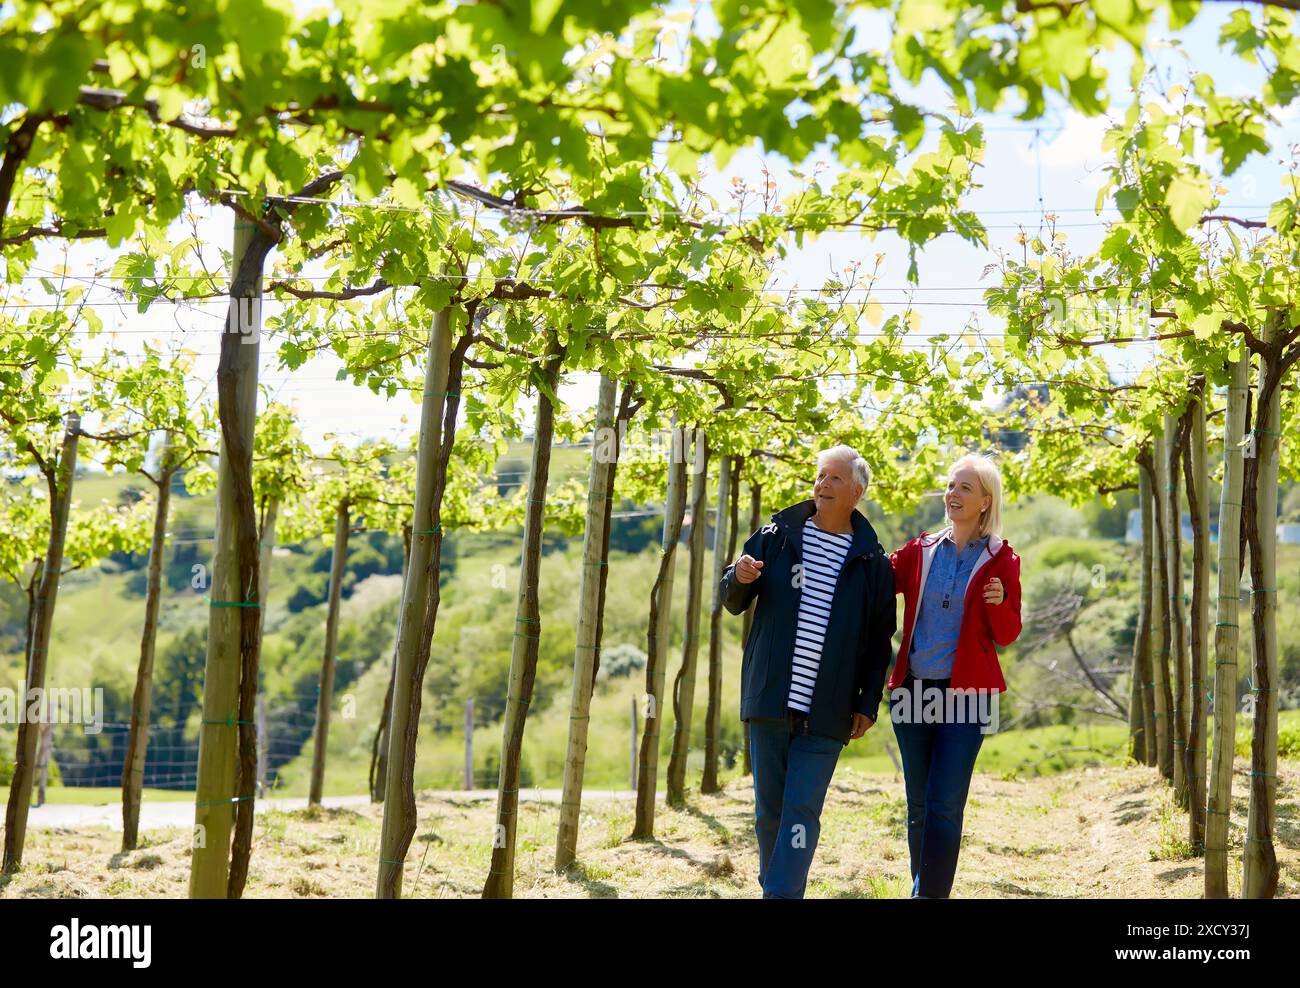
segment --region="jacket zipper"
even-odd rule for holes
[[[833,589],[831,606],[833,614],[834,601],[840,587],[840,583],[849,564],[858,559],[865,559],[870,549],[852,557],[847,557],[839,572]],[[803,566],[801,546],[790,536],[788,527],[782,524],[782,531],[795,553],[797,565]],[[799,608],[802,600],[803,580],[801,571],[801,578],[799,584],[796,588],[796,602],[795,627],[797,632]],[[820,660],[819,658],[818,676],[813,688],[813,700],[816,696],[816,690],[822,681]],[[790,681],[786,682],[786,698],[788,704]],[[828,614],[827,627],[830,627],[830,617]],[[806,719],[804,733],[808,732]],[[810,713],[812,704],[810,700]]]
[[[910,653],[911,645],[922,604],[921,595],[921,569],[918,564],[917,574],[915,582],[915,607],[912,621],[907,638],[907,652]],[[975,585],[973,579],[963,600],[963,611],[958,640],[960,642],[962,628],[965,624],[970,610],[966,605],[969,601],[969,596]],[[993,565],[1006,549],[1005,541],[999,551],[989,559],[989,565]],[[902,657],[907,664],[907,671],[910,671],[910,654],[906,654]]]

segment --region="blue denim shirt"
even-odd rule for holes
[[[940,679],[950,677],[959,636],[964,604],[964,592],[971,573],[983,554],[987,551],[988,535],[971,540],[959,555],[950,534],[944,536],[935,548],[912,638],[908,666],[913,676],[924,679]]]

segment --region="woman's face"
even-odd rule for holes
[[[972,466],[964,466],[950,474],[945,496],[946,515],[950,521],[957,523],[978,521],[982,514],[991,507],[991,496],[985,493],[977,473]]]

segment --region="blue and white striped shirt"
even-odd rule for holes
[[[797,619],[788,706],[807,713],[810,709],[835,587],[852,540],[852,535],[827,532],[819,528],[810,519],[804,524],[802,549],[803,563],[802,577],[803,583]]]

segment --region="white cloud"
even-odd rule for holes
[[[1032,136],[1027,140],[1017,142],[1017,154],[1025,164],[1035,164],[1040,154],[1042,165],[1046,168],[1075,170],[1082,169],[1093,170],[1105,161],[1107,154],[1101,146],[1110,122],[1106,116],[1088,117],[1070,108],[1064,114],[1064,126],[1055,136],[1043,143],[1041,150],[1037,155]]]

